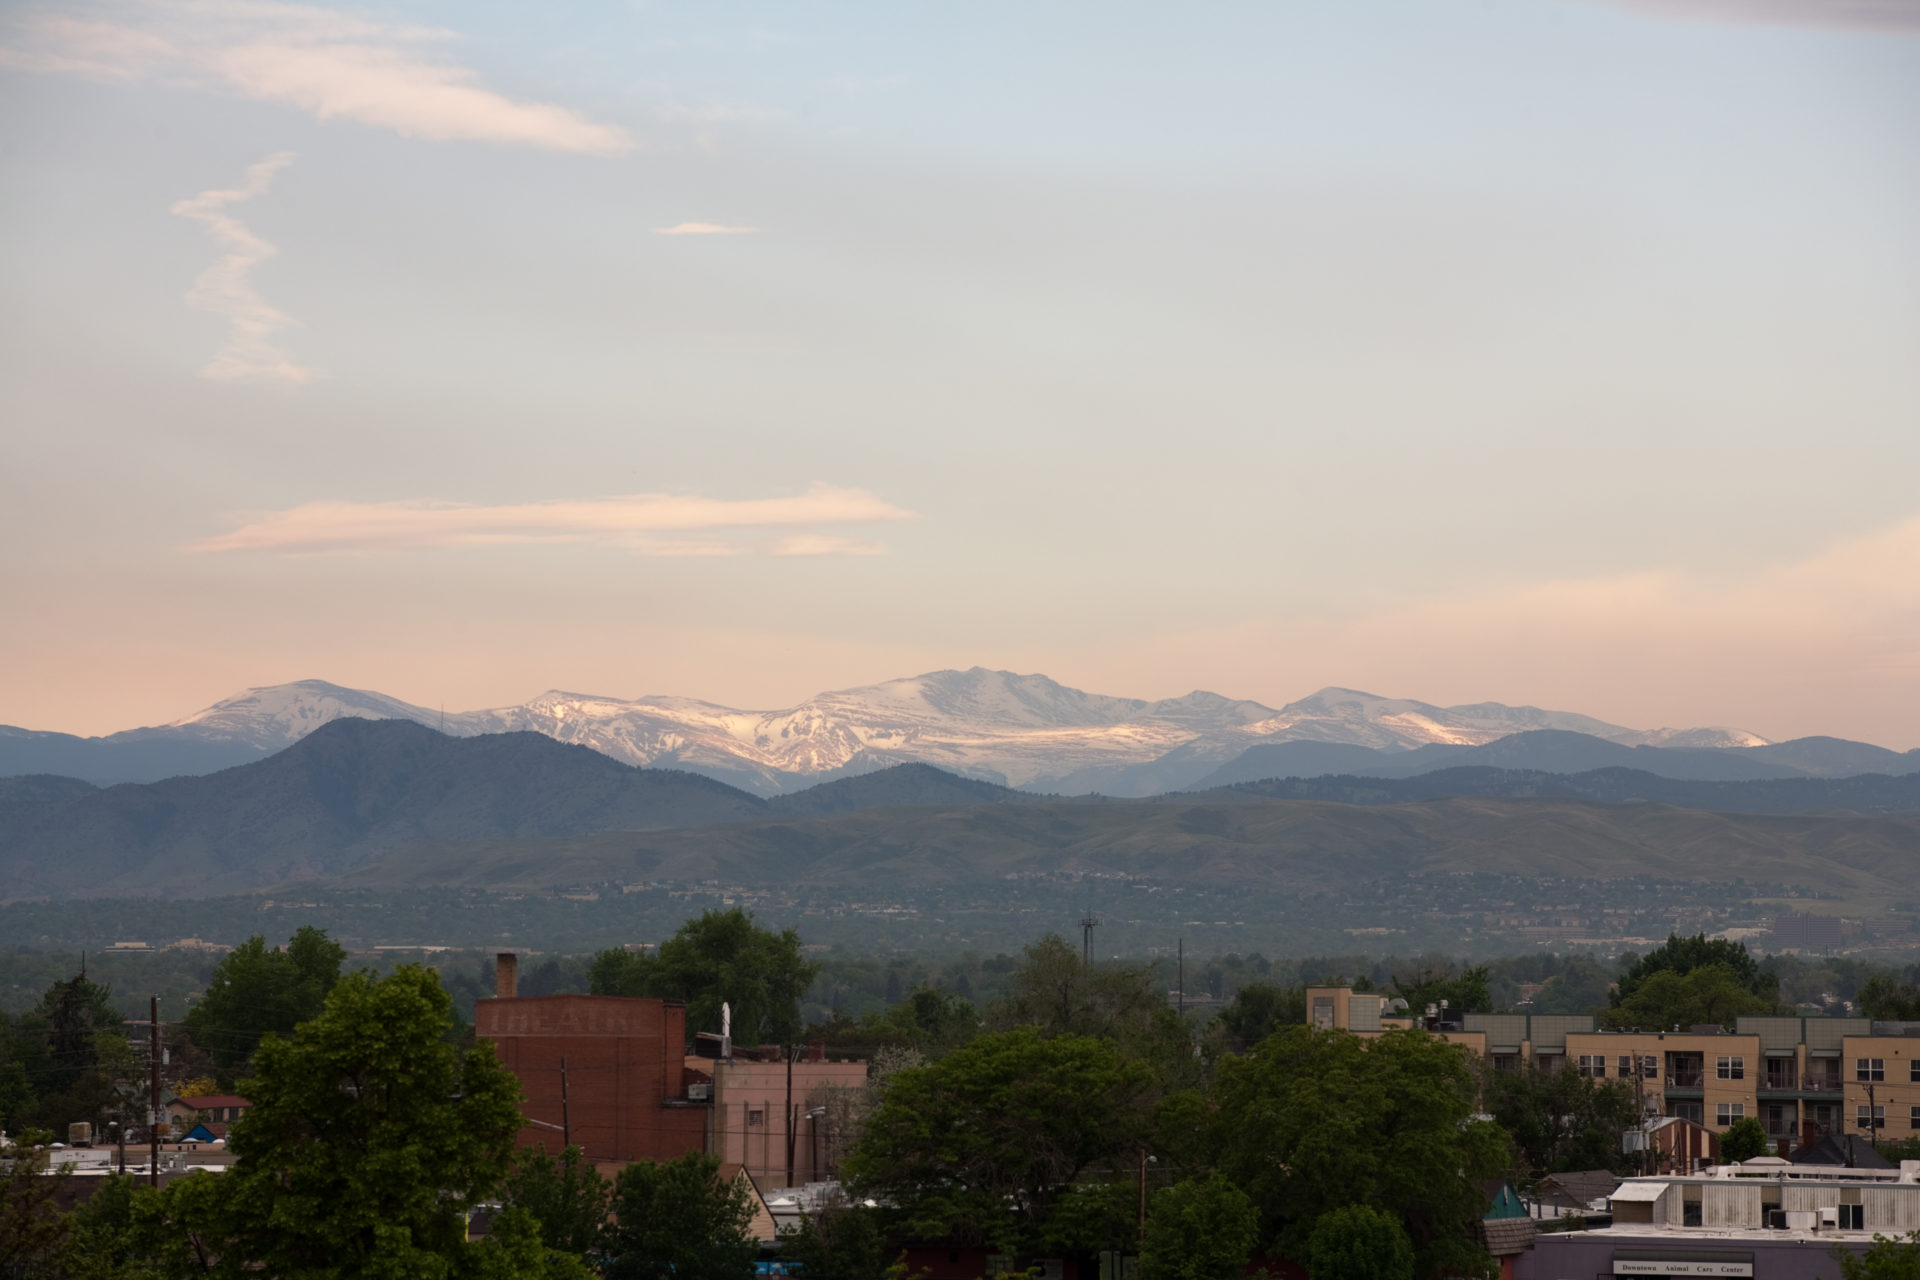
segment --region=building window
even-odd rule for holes
[[[1703,1123],[1704,1119],[1703,1103],[1678,1101],[1670,1103],[1670,1113],[1674,1118],[1686,1120],[1696,1123]]]
[[[1717,1104],[1717,1122],[1719,1126],[1724,1127],[1744,1117],[1744,1103],[1723,1103]]]
[[[747,1115],[747,1122],[749,1126],[756,1126],[764,1124],[765,1116],[764,1110],[758,1109],[749,1109]]]
[[[1617,1076],[1622,1079],[1630,1079],[1634,1074],[1635,1059],[1631,1056],[1623,1055],[1618,1057],[1617,1068]]]
[[[1659,1076],[1659,1058],[1655,1055],[1647,1055],[1640,1058],[1640,1073],[1643,1079],[1652,1080],[1657,1080]]]
[[[1605,1078],[1607,1074],[1607,1061],[1605,1055],[1579,1055],[1577,1059],[1577,1068],[1580,1075],[1589,1078]]]
[[[1856,1081],[1861,1082],[1882,1082],[1885,1078],[1885,1060],[1881,1058],[1861,1058],[1856,1060]]]
[[[1728,1080],[1739,1080],[1744,1079],[1744,1056],[1722,1056],[1717,1059],[1717,1074],[1719,1079]]]
[[[1520,1061],[1518,1055],[1502,1054],[1494,1056],[1493,1061],[1496,1070],[1507,1072],[1513,1072],[1518,1070]]]
[[[1857,1128],[1864,1132],[1875,1131],[1885,1127],[1885,1106],[1874,1106],[1870,1108],[1865,1104],[1858,1104],[1856,1116]]]
[[[1910,1127],[1915,1130],[1920,1130],[1920,1106],[1915,1106],[1911,1108],[1910,1121]]]
[[[1860,1204],[1842,1204],[1837,1207],[1837,1225],[1840,1230],[1864,1230],[1864,1206]]]
[[[1910,1063],[1910,1081],[1916,1083],[1920,1083],[1920,1056],[1916,1056]]]

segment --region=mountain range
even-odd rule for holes
[[[461,738],[529,731],[630,764],[695,772],[764,797],[796,792],[819,783],[917,761],[963,776],[1042,793],[1142,796],[1275,776],[1359,775],[1405,777],[1435,769],[1478,765],[1560,772],[1621,767],[1677,778],[1730,780],[1909,772],[1920,769],[1920,754],[1819,737],[1781,744],[1732,728],[1634,730],[1575,713],[1484,703],[1447,707],[1330,687],[1278,709],[1203,691],[1157,702],[1089,694],[1041,676],[973,668],[938,672],[821,694],[785,711],[747,711],[686,698],[654,696],[628,700],[552,691],[514,707],[447,713],[316,680],[252,689],[173,723],[92,738],[0,726],[0,777],[51,773],[106,785],[204,773],[261,759],[338,719],[406,720]]]
[[[1012,868],[1053,873],[1135,854],[1168,875],[1187,849],[1218,872],[1236,864],[1257,883],[1277,858],[1321,850],[1331,876],[1349,859],[1384,866],[1409,847],[1462,867],[1509,862],[1517,841],[1532,850],[1533,874],[1550,874],[1570,856],[1643,868],[1670,860],[1669,875],[1709,878],[1761,850],[1770,875],[1797,857],[1870,855],[1882,870],[1910,857],[1920,818],[1920,775],[1687,782],[1619,768],[1564,774],[1465,766],[1398,779],[1340,776],[1268,780],[1151,799],[1041,796],[911,762],[766,799],[690,771],[635,767],[531,731],[455,738],[406,721],[341,717],[266,758],[210,774],[99,788],[82,780],[38,775],[0,779],[0,900],[143,894],[194,896],[349,876],[383,884],[515,887],[623,877],[707,879],[729,849],[760,878],[809,877],[824,867],[941,882],[948,853],[977,870],[996,865],[993,845],[1004,840]]]

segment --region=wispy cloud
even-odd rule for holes
[[[341,118],[430,141],[473,140],[594,154],[617,154],[634,146],[626,132],[558,105],[513,100],[480,85],[477,73],[443,55],[452,32],[271,0],[83,0],[76,4],[18,8],[6,25],[0,63],[28,69],[127,80],[149,79],[222,90],[246,98],[292,106],[323,120]]]
[[[1920,3],[1915,0],[1601,0],[1606,3],[1661,17],[1736,23],[1803,26],[1863,30],[1920,32]]]
[[[875,542],[831,535],[809,533],[789,535],[778,540],[771,548],[771,554],[783,557],[868,556],[885,554],[885,547]]]
[[[701,222],[683,222],[672,226],[654,229],[654,234],[672,236],[721,236],[758,234],[761,228],[745,225],[732,225]]]
[[[644,494],[551,502],[484,506],[423,499],[373,503],[322,501],[253,516],[235,529],[192,545],[189,550],[204,552],[263,551],[287,553],[374,552],[546,542],[613,544],[644,555],[871,555],[885,550],[874,544],[807,532],[824,527],[894,522],[916,516],[864,490],[817,485],[797,496],[750,499],[719,499],[688,495]],[[755,534],[778,534],[770,543],[753,539]]]
[[[265,302],[254,289],[249,275],[255,266],[276,254],[277,248],[227,211],[228,207],[266,194],[276,174],[295,159],[291,152],[279,152],[248,168],[244,182],[239,188],[207,190],[171,206],[171,213],[201,222],[226,252],[197,278],[186,299],[191,305],[226,317],[231,326],[229,338],[200,375],[220,382],[258,377],[296,383],[309,382],[315,372],[294,362],[271,341],[271,335],[293,323],[287,315]]]

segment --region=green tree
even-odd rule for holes
[[[723,1178],[718,1158],[695,1152],[663,1164],[633,1164],[622,1170],[616,1181],[613,1200],[617,1223],[606,1232],[607,1280],[752,1280],[757,1244],[749,1232],[754,1210],[750,1194],[740,1178]]]
[[[860,1137],[843,1165],[843,1174],[856,1198],[874,1197],[891,1206],[890,1214],[908,1234],[991,1244],[1011,1253],[1026,1253],[1041,1238],[1068,1188],[1095,1167],[1122,1157],[1136,1160],[1150,1119],[1151,1070],[1104,1040],[1068,1035],[1047,1039],[1031,1027],[985,1035],[935,1063],[896,1072],[863,1126]]]
[[[1729,1027],[1740,1015],[1772,1013],[1773,1004],[1741,983],[1736,967],[1719,961],[1685,971],[1657,970],[1638,982],[1631,995],[1601,1014],[1601,1026],[1616,1029],[1638,1028],[1661,1029],[1707,1024]]]
[[[1876,1234],[1873,1244],[1863,1253],[1856,1253],[1843,1245],[1833,1245],[1829,1252],[1838,1265],[1841,1280],[1920,1280],[1920,1230],[1901,1237],[1888,1237]]]
[[[1079,952],[1054,933],[1025,948],[1020,965],[1009,977],[1007,995],[987,1009],[986,1028],[997,1033],[1028,1026],[1045,1035],[1090,1036],[1108,1040],[1130,1055],[1151,1063],[1158,1077],[1170,1086],[1195,1082],[1192,1036],[1168,1004],[1150,967],[1116,964],[1087,966]]]
[[[33,1082],[41,1095],[69,1091],[96,1065],[99,1032],[120,1027],[122,1018],[112,1002],[110,990],[82,975],[52,984],[30,1018],[42,1029],[47,1057],[40,1079]]]
[[[1421,1017],[1428,1006],[1440,1007],[1443,1001],[1450,1011],[1475,1012],[1492,1012],[1492,1001],[1489,990],[1489,968],[1483,965],[1452,972],[1450,966],[1425,965],[1405,975],[1395,975],[1392,984],[1394,994],[1408,1001],[1409,1012],[1415,1017]]]
[[[0,1061],[0,1132],[17,1131],[23,1127],[22,1120],[35,1106],[36,1098],[24,1064],[17,1061]]]
[[[1256,1246],[1259,1232],[1259,1213],[1250,1199],[1227,1178],[1217,1173],[1205,1179],[1185,1181],[1156,1191],[1152,1196],[1140,1250],[1140,1280],[1239,1280]]]
[[[955,994],[921,986],[910,993],[904,1000],[882,1013],[869,1016],[862,1025],[865,1041],[871,1044],[891,1043],[907,1046],[930,1058],[936,1057],[971,1040],[980,1031],[981,1019],[971,1003]]]
[[[521,1150],[506,1181],[505,1203],[525,1209],[538,1223],[542,1242],[551,1250],[583,1257],[596,1247],[607,1224],[612,1188],[595,1167],[583,1160],[580,1147],[568,1145],[557,1159],[541,1148]]]
[[[1365,1204],[1353,1204],[1329,1211],[1316,1222],[1308,1243],[1308,1274],[1311,1280],[1412,1280],[1416,1272],[1414,1248],[1397,1217]]]
[[[1684,938],[1672,933],[1666,942],[1635,961],[1621,974],[1612,998],[1614,1005],[1628,1002],[1644,982],[1660,973],[1685,975],[1702,968],[1718,965],[1727,966],[1735,983],[1757,997],[1769,1009],[1778,1001],[1779,981],[1776,974],[1762,968],[1743,943],[1720,939],[1708,939],[1702,933]]]
[[[1245,1053],[1281,1027],[1305,1024],[1306,1020],[1305,991],[1303,987],[1282,987],[1270,983],[1256,982],[1243,985],[1218,1016],[1219,1024],[1226,1034],[1230,1052]]]
[[[1920,1020],[1920,986],[1902,984],[1890,974],[1879,973],[1872,975],[1860,988],[1855,1001],[1862,1015],[1874,1020],[1895,1021]]]
[[[283,949],[270,949],[258,934],[223,958],[215,968],[203,995],[185,1017],[185,1028],[194,1043],[206,1051],[225,1079],[249,1060],[265,1034],[291,1035],[297,1026],[318,1014],[340,976],[347,954],[320,929],[304,925]]]
[[[1470,1233],[1488,1204],[1480,1183],[1507,1170],[1510,1158],[1509,1140],[1496,1124],[1477,1120],[1477,1075],[1463,1050],[1420,1030],[1391,1031],[1369,1039],[1335,1031],[1294,1026],[1275,1033],[1247,1057],[1229,1059],[1220,1065],[1212,1136],[1220,1170],[1248,1192],[1259,1209],[1271,1251],[1297,1260],[1306,1257],[1309,1238],[1321,1215],[1352,1203],[1371,1204],[1397,1217],[1407,1228],[1423,1275],[1484,1267],[1488,1260]]]
[[[1728,1163],[1739,1162],[1769,1153],[1772,1147],[1764,1126],[1757,1118],[1749,1116],[1735,1121],[1721,1136],[1720,1143],[1721,1160]]]
[[[1621,1136],[1639,1122],[1639,1102],[1630,1081],[1586,1079],[1570,1066],[1543,1072],[1530,1059],[1512,1070],[1501,1070],[1482,1063],[1482,1107],[1513,1140],[1517,1173],[1525,1182],[1566,1170],[1604,1168],[1623,1170],[1629,1167],[1622,1152]]]
[[[145,1252],[134,1235],[135,1208],[141,1193],[134,1175],[109,1174],[91,1196],[74,1210],[68,1220],[69,1230],[60,1266],[49,1272],[68,1280],[159,1280],[166,1275]]]
[[[801,1274],[811,1280],[887,1280],[890,1269],[885,1239],[881,1231],[878,1210],[841,1200],[803,1217],[795,1226],[782,1230],[781,1257],[798,1265]]]
[[[28,1275],[49,1267],[63,1252],[70,1222],[59,1209],[56,1198],[69,1169],[50,1170],[47,1144],[52,1140],[44,1131],[29,1131],[14,1139],[7,1149],[7,1162],[0,1170],[0,1274]]]
[[[735,908],[725,911],[711,910],[685,924],[651,956],[615,948],[596,954],[588,976],[592,994],[662,997],[686,1003],[688,1032],[721,1030],[721,1003],[731,1005],[733,1039],[738,1043],[794,1043],[801,1030],[800,1002],[817,975],[819,966],[802,959],[800,937],[791,929],[776,932],[756,926],[751,913]]]
[[[521,1122],[519,1086],[484,1042],[464,1052],[441,1039],[451,1020],[451,1002],[430,970],[409,964],[382,980],[362,971],[340,980],[317,1015],[301,1024],[289,1040],[268,1033],[253,1056],[257,1076],[242,1083],[253,1106],[228,1134],[237,1162],[220,1178],[193,1176],[162,1189],[144,1223],[146,1238],[156,1247],[211,1260],[220,1274],[394,1277],[443,1277],[542,1273],[543,1259],[537,1229],[526,1216],[504,1215],[483,1246],[466,1241],[466,1214],[501,1189]]]

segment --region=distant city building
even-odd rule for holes
[[[1713,1025],[1669,1030],[1601,1031],[1590,1015],[1481,1014],[1438,1009],[1432,1020],[1434,1032],[1509,1071],[1529,1061],[1548,1071],[1570,1066],[1588,1078],[1629,1080],[1659,1115],[1690,1121],[1718,1135],[1742,1117],[1759,1118],[1781,1156],[1828,1135],[1877,1133],[1886,1138],[1920,1137],[1920,1022],[1873,1022],[1863,1018],[1742,1016],[1731,1031]],[[1426,1012],[1390,1007],[1388,997],[1344,987],[1312,987],[1306,992],[1309,1024],[1367,1035],[1428,1022]],[[1669,1153],[1680,1162],[1697,1158],[1697,1144],[1683,1143]]]

